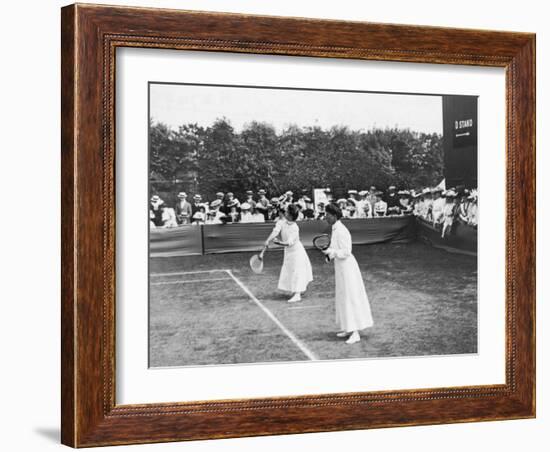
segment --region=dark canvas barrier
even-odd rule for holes
[[[450,233],[443,238],[441,236],[441,225],[433,226],[431,223],[417,217],[418,229],[418,237],[425,242],[437,248],[441,248],[447,251],[471,255],[477,255],[477,229],[459,221],[454,223]]]
[[[193,225],[183,225],[176,228],[156,229],[151,229],[149,238],[150,256],[155,257],[165,256],[164,257],[187,255],[201,255],[203,252],[203,248],[201,226]]]
[[[274,223],[247,223],[243,224],[207,225],[188,225],[172,228],[151,230],[150,237],[150,247],[151,257],[195,255],[259,250],[274,227]],[[415,239],[416,233],[414,216],[392,217],[350,220],[343,220],[350,231],[354,245],[388,242],[397,243],[406,243]],[[325,221],[305,221],[299,223],[301,241],[307,249],[313,247],[312,240],[315,236],[330,232],[330,228]]]
[[[274,223],[253,224],[204,225],[203,231],[204,254],[259,250],[273,228]],[[353,244],[366,244],[388,242],[406,243],[415,239],[415,226],[414,217],[408,216],[406,217],[395,217],[349,220],[344,220],[344,224],[348,227],[352,235]],[[305,221],[299,223],[301,241],[307,249],[313,247],[312,240],[317,235],[329,232],[330,228],[325,221]]]

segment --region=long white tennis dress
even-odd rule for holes
[[[284,248],[284,259],[279,278],[278,289],[294,293],[299,292],[305,292],[309,283],[313,280],[311,263],[303,245],[300,240],[299,235],[299,227],[295,222],[279,221],[281,241],[288,243]]]
[[[373,321],[369,301],[358,264],[352,253],[352,242],[350,232],[342,222],[338,221],[332,227],[330,247],[327,251],[330,259],[334,260],[335,272],[335,300],[336,322],[343,331],[349,332],[361,330],[373,326]]]

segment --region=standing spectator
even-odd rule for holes
[[[305,210],[306,206],[306,195],[303,191],[296,203],[297,204],[298,204],[302,210],[302,211]]]
[[[315,214],[314,211],[314,205],[312,199],[307,196],[306,195],[304,199],[305,203],[305,207],[303,210],[303,212],[305,219],[309,220],[313,219]]]
[[[253,197],[254,195],[253,191],[252,190],[248,190],[247,192],[246,190],[246,198],[245,202],[249,204],[252,211],[255,208],[256,204],[256,202]]]
[[[399,204],[399,198],[396,192],[396,187],[392,185],[388,187],[385,201],[387,204],[387,215],[397,215],[400,213]]]
[[[458,211],[458,217],[462,222],[467,223],[468,223],[468,212],[470,201],[469,196],[469,192],[468,190],[464,190],[461,195],[460,197],[460,201]]]
[[[358,193],[359,199],[356,203],[356,218],[361,218],[361,219],[369,217],[370,209],[370,204],[366,199],[366,197],[368,193],[366,190],[363,190]],[[367,208],[365,207],[368,206]]]
[[[226,193],[226,197],[224,209],[224,213],[228,214],[230,211],[232,206],[235,205],[239,210],[240,208],[240,201],[233,196],[235,195],[231,192]]]
[[[274,196],[271,200],[268,212],[268,216],[270,221],[274,221],[279,219],[279,199],[275,197]]]
[[[424,218],[428,221],[433,221],[433,194],[432,190],[431,190],[427,188],[423,190],[424,196],[424,213],[425,211]]]
[[[472,191],[469,197],[470,201],[470,203],[468,207],[468,223],[469,225],[477,227],[478,223],[478,212],[477,195],[477,191],[472,190]]]
[[[433,197],[432,206],[432,221],[434,226],[443,222],[443,211],[445,204],[445,199],[441,196],[443,191],[441,188],[437,187],[432,190]]]
[[[150,202],[150,220],[154,223],[156,227],[163,226],[162,215],[162,206],[164,205],[164,201],[157,195],[152,195]]]
[[[398,192],[399,200],[399,205],[400,213],[403,215],[407,215],[412,213],[413,209],[413,207],[411,201],[411,193],[407,190],[403,190]]]
[[[352,199],[354,201],[355,205],[359,199],[358,198],[358,194],[357,190],[353,189],[349,190],[348,191],[348,199]]]
[[[269,209],[270,203],[266,196],[266,190],[262,189],[261,188],[258,192],[259,198],[258,202],[256,204],[256,209],[257,207],[259,213],[261,213],[264,217],[264,221],[267,221],[269,217]]]
[[[374,205],[374,216],[377,217],[382,217],[387,215],[388,208],[387,204],[382,198],[382,192],[378,191],[377,193],[376,191],[376,201]]]
[[[178,200],[175,206],[175,210],[176,218],[178,224],[189,224],[192,216],[192,208],[191,204],[187,200],[187,194],[184,192],[180,192],[178,195]]]
[[[454,191],[450,190],[445,193],[445,203],[443,208],[442,221],[443,225],[441,235],[443,239],[447,231],[450,233],[454,220],[456,213],[456,206],[455,202],[456,194]]]
[[[333,195],[331,189],[327,187],[324,191],[325,197],[326,195],[327,203],[330,204],[333,202]]]
[[[202,206],[204,209],[204,205],[202,203],[202,198],[200,194],[195,194],[193,198],[193,203],[191,207],[192,211],[192,216],[194,220],[195,216],[195,215],[200,209]]]
[[[366,197],[367,202],[371,203],[370,204],[371,209],[370,209],[374,214],[374,207],[378,199],[377,197],[377,193],[378,193],[377,189],[373,184],[370,188]]]
[[[283,195],[279,198],[279,204],[280,208],[285,210],[287,209],[289,205],[293,203],[293,192],[289,190]]]
[[[424,200],[425,194],[423,191],[420,191],[414,195],[414,206],[413,213],[415,216],[424,218],[425,216],[425,204]]]

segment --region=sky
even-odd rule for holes
[[[227,117],[238,134],[244,126],[252,121],[268,122],[279,132],[290,125],[296,125],[300,127],[317,126],[326,129],[336,126],[346,126],[353,130],[365,130],[390,127],[408,128],[414,131],[429,133],[442,133],[442,96],[425,95],[306,90],[200,85],[165,84],[151,83],[150,88],[150,116],[154,122],[161,122],[175,129],[182,124],[195,123],[201,126],[209,126],[218,118]]]

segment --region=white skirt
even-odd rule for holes
[[[335,259],[335,279],[336,293],[335,300],[336,322],[342,331],[350,332],[364,329],[373,325],[373,320],[369,302],[359,266],[354,256],[351,255],[345,259]]]
[[[313,280],[311,263],[305,249],[299,240],[292,246],[284,248],[284,259],[279,278],[278,289],[289,292],[305,292],[309,283]]]

